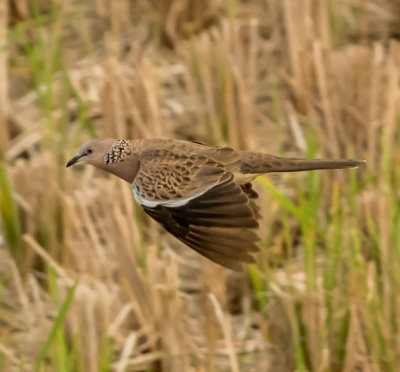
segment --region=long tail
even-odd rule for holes
[[[241,152],[241,157],[243,162],[240,169],[241,173],[248,174],[260,174],[274,172],[289,172],[304,171],[326,169],[339,169],[359,167],[366,164],[366,160],[356,160],[348,159],[350,160],[338,159],[317,159],[295,158],[283,158],[261,153]]]

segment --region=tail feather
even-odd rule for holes
[[[358,167],[365,164],[365,160],[354,160],[350,159],[348,160],[334,159],[330,160],[326,159],[305,159],[287,158],[270,164],[270,168],[269,172],[284,172],[305,171],[327,169],[341,169]]]
[[[248,174],[259,174],[275,172],[288,172],[305,171],[327,169],[339,169],[359,167],[366,164],[365,160],[339,159],[317,159],[295,158],[283,158],[265,154],[257,153],[247,153],[243,152],[241,155],[243,162],[240,169],[241,173]]]

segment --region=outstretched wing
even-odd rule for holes
[[[258,250],[256,243],[258,239],[255,229],[258,225],[254,212],[249,203],[249,198],[235,179],[231,172],[237,164],[237,159],[233,150],[227,149],[211,158],[208,154],[179,154],[177,159],[174,153],[157,156],[142,157],[139,171],[132,185],[133,193],[137,202],[142,206],[146,213],[156,220],[169,232],[202,255],[223,266],[236,270],[241,269],[241,262],[255,262],[250,253]],[[222,155],[226,159],[221,160]]]
[[[259,239],[254,229],[258,227],[258,223],[250,206],[249,201],[239,185],[235,183],[232,174],[225,174],[219,183],[200,195],[188,200],[186,204],[177,206],[171,206],[160,204],[154,207],[142,206],[146,213],[156,220],[169,232],[202,255],[223,266],[235,270],[241,269],[241,262],[252,263],[255,259],[249,254],[258,250],[255,244]]]

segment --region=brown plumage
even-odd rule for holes
[[[135,199],[145,212],[161,224],[167,231],[202,255],[223,266],[236,270],[240,269],[243,263],[255,262],[251,254],[258,250],[256,243],[258,239],[256,232],[258,225],[259,212],[254,200],[259,195],[253,190],[250,182],[259,175],[272,172],[286,172],[325,169],[336,169],[356,167],[366,163],[362,160],[336,160],[283,158],[256,152],[236,151],[228,147],[209,146],[186,141],[159,139],[118,140],[106,138],[92,140],[83,145],[76,156],[67,163],[67,167],[78,162],[90,164],[114,174],[132,184],[132,191]]]

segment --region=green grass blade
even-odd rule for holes
[[[9,245],[12,255],[19,265],[20,264],[23,256],[21,241],[21,232],[17,209],[14,203],[11,186],[9,182],[7,172],[4,164],[2,160],[0,160],[0,211],[4,226],[5,237]]]
[[[294,204],[290,199],[278,191],[278,189],[273,186],[273,184],[263,177],[258,177],[257,181],[270,196],[279,202],[279,203],[284,209],[292,214],[297,218],[304,224],[307,226],[311,227],[315,226],[311,218],[299,207]]]
[[[35,372],[41,372],[41,366],[43,362],[49,351],[49,350],[56,338],[59,330],[62,326],[66,315],[69,308],[72,302],[76,288],[78,284],[77,280],[72,287],[68,291],[67,296],[63,304],[60,309],[53,326],[47,339],[44,345],[39,354],[35,367]]]

